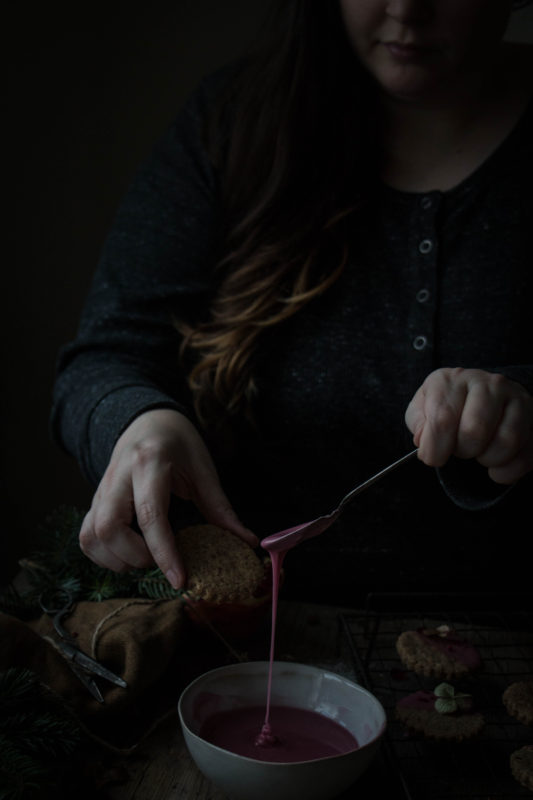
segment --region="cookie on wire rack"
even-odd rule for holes
[[[508,713],[516,719],[526,725],[533,725],[533,680],[515,681],[509,685],[504,692],[502,698],[505,707]]]
[[[533,791],[533,745],[525,745],[512,753],[510,757],[510,767],[513,777],[524,787]]]
[[[451,680],[463,677],[478,670],[481,666],[481,658],[477,649],[470,643],[459,636],[454,629],[447,625],[441,625],[435,628],[422,628],[415,630],[408,630],[401,633],[396,642],[396,648],[399,656],[404,666],[422,676],[446,680]]]
[[[454,687],[447,683],[440,683],[433,691],[419,690],[400,699],[396,705],[396,717],[403,722],[410,731],[420,733],[432,740],[461,742],[475,737],[483,728],[485,721],[484,716],[473,708],[471,695],[456,691]]]

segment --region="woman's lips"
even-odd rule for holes
[[[404,44],[394,41],[383,43],[386,48],[395,59],[406,61],[419,59],[429,54],[429,48],[411,44]]]

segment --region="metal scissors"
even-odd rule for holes
[[[39,603],[43,612],[53,617],[53,626],[60,639],[56,643],[60,651],[67,661],[69,667],[98,702],[103,703],[104,699],[100,690],[92,675],[101,677],[123,688],[127,688],[127,683],[120,677],[116,675],[94,659],[82,652],[76,645],[75,639],[65,629],[62,624],[62,619],[72,611],[73,603],[73,596],[71,592],[65,589],[60,589],[50,596],[51,607],[46,605],[43,599],[44,593],[39,598]],[[58,608],[54,606],[54,600],[58,604]]]

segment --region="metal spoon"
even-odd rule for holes
[[[337,508],[328,514],[324,515],[313,520],[279,532],[272,534],[261,541],[261,546],[271,552],[284,551],[309,538],[319,535],[334,523],[347,504],[356,496],[361,493],[390,472],[416,455],[419,450],[415,449],[394,462],[364,482],[353,489],[343,497]]]

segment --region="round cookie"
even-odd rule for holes
[[[265,576],[265,565],[250,546],[231,532],[210,524],[198,524],[179,530],[176,535],[177,547],[184,560],[187,576],[186,591],[195,598],[211,602],[232,602],[248,599],[256,593]]]
[[[184,593],[185,608],[190,619],[201,627],[214,627],[218,633],[230,638],[249,637],[262,622],[265,612],[271,607],[272,589],[272,569],[270,559],[259,557],[252,547],[230,532],[210,524],[198,524],[179,530],[176,535],[177,547],[184,561],[187,577]]]
[[[510,766],[513,777],[523,786],[533,792],[533,745],[525,745],[512,753],[510,757]]]
[[[455,692],[452,686],[444,683],[436,687],[434,692],[422,690],[410,694],[399,700],[396,706],[396,717],[405,724],[409,730],[420,733],[429,738],[441,741],[453,741],[460,742],[470,739],[478,734],[483,727],[485,721],[482,714],[472,709],[470,696]]]
[[[404,666],[422,676],[448,680],[460,678],[479,669],[481,665],[481,658],[476,648],[468,642],[457,635],[453,629],[445,624],[433,629],[422,629],[405,631],[400,634],[396,643],[397,652]]]
[[[521,722],[526,725],[533,725],[533,680],[516,681],[509,685],[504,692],[502,698],[505,708],[509,714]]]

